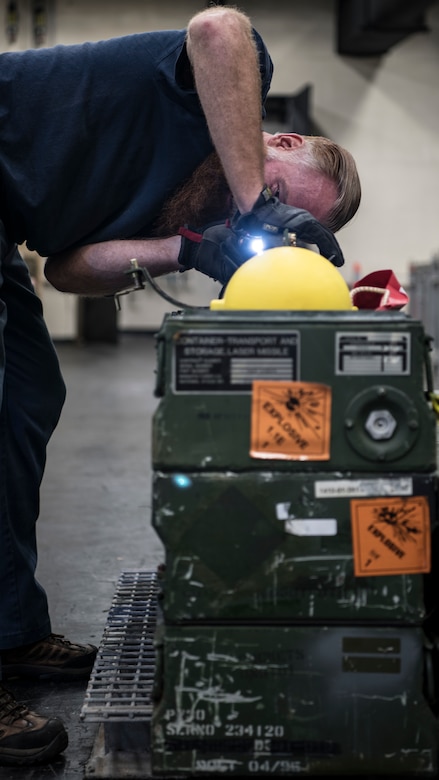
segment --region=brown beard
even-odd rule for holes
[[[232,215],[233,209],[232,197],[218,156],[216,152],[212,152],[198,167],[191,176],[169,199],[164,205],[153,227],[153,236],[160,237],[175,235],[181,226],[188,225],[194,228],[200,228],[212,222],[224,221]]]

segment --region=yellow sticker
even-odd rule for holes
[[[351,517],[354,557],[354,570],[356,576],[369,576],[398,575],[414,573],[422,573],[430,571],[431,546],[430,541],[430,518],[428,501],[424,495],[404,498],[399,497],[389,498],[361,499],[351,500]]]
[[[272,381],[262,380],[253,382],[252,392],[250,456],[257,458],[300,460],[330,460],[331,410],[331,387],[319,383],[284,381]]]

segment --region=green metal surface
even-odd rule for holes
[[[436,716],[438,707],[437,518],[436,422],[427,391],[432,391],[428,341],[421,323],[397,312],[219,312],[189,310],[166,317],[158,337],[156,394],[161,398],[153,421],[153,524],[164,545],[166,566],[160,576],[162,616],[156,634],[157,659],[152,728],[152,770],[156,776],[316,776],[436,776],[439,732]],[[279,430],[300,438],[301,451],[282,457],[271,439],[269,457],[255,456],[253,400],[257,393],[256,380],[268,380],[273,401],[265,405]],[[327,389],[326,417],[316,419],[315,408],[290,386],[291,382],[318,383]],[[311,427],[325,442],[320,458],[308,448]],[[427,570],[431,536],[433,568]]]
[[[320,473],[302,475],[273,472],[229,473],[183,473],[171,475],[160,472],[154,475],[153,506],[153,525],[165,545],[166,569],[163,579],[163,607],[165,618],[171,622],[209,620],[274,621],[333,620],[419,623],[425,615],[423,574],[354,577],[350,508],[352,497],[361,491],[384,496],[408,490],[428,498],[431,516],[436,523],[436,476],[411,478],[386,475],[375,481],[366,475],[331,475]],[[383,524],[384,532],[389,540],[397,539],[392,528]]]
[[[154,712],[152,726],[153,774],[201,776],[216,774],[245,776],[272,775],[391,775],[400,777],[410,773],[431,778],[437,771],[437,724],[422,694],[424,657],[422,630],[410,628],[374,629],[347,626],[330,628],[312,626],[299,628],[255,627],[251,629],[211,627],[167,628],[162,648],[164,673],[162,697]]]
[[[435,470],[434,415],[425,397],[426,338],[421,324],[400,313],[372,312],[219,312],[189,310],[166,318],[158,336],[158,363],[157,392],[161,400],[154,419],[153,434],[153,464],[156,469],[233,470],[272,468],[272,461],[250,457],[250,414],[252,379],[318,382],[332,386],[330,459],[320,462],[320,470],[350,470],[376,472],[426,472]],[[374,440],[364,428],[370,413],[389,411],[398,425],[391,438]],[[276,468],[289,471],[312,471],[316,464],[311,461],[276,461]],[[286,420],[292,419],[287,396],[283,405]]]

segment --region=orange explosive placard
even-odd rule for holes
[[[428,502],[425,496],[404,497],[351,500],[351,517],[354,558],[354,570],[356,576],[377,576],[428,572],[430,568],[430,518]]]
[[[331,406],[331,387],[322,384],[306,382],[260,380],[253,382],[252,391],[250,456],[257,458],[287,459],[294,460],[330,460]]]

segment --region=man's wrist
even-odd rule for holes
[[[263,206],[273,197],[273,193],[268,185],[264,185],[264,186],[259,195],[256,201],[253,206],[252,211],[254,211]]]

